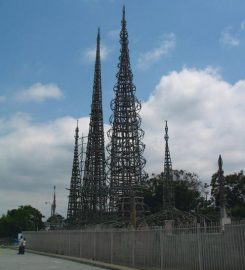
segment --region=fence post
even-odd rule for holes
[[[94,231],[93,234],[94,235],[93,240],[93,260],[96,260],[96,231]]]
[[[159,234],[160,242],[160,269],[163,270],[163,230],[160,230],[159,232],[160,236]]]
[[[79,237],[79,257],[82,258],[82,232],[80,229],[79,234],[80,234]]]
[[[113,263],[113,231],[110,233],[111,235],[110,239],[111,237],[110,241],[111,239],[110,250],[110,260],[112,265]]]
[[[70,235],[70,231],[68,231],[68,244],[69,242],[68,250],[68,254],[70,257],[70,248],[71,242]]]
[[[135,264],[135,231],[132,231],[133,235],[132,236],[132,265],[134,268]]]
[[[198,249],[198,258],[199,266],[199,270],[203,270],[202,254],[201,239],[200,225],[198,222],[197,227],[197,233]]]

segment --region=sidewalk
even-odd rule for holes
[[[22,255],[18,255],[16,250],[6,249],[0,248],[0,270],[48,270],[52,269],[63,270],[101,270],[102,268],[87,265],[76,262],[45,256],[29,253]]]

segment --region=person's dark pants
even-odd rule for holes
[[[24,253],[25,249],[24,251],[25,247],[23,246],[19,246],[19,253],[17,254],[24,254]]]

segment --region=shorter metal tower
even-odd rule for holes
[[[87,220],[87,206],[86,195],[86,191],[84,187],[83,176],[84,178],[84,169],[85,165],[86,149],[87,141],[85,140],[89,137],[87,136],[83,136],[83,133],[80,139],[81,139],[81,146],[80,151],[81,151],[79,155],[80,155],[80,167],[81,185],[81,220],[81,224],[86,224]]]
[[[225,186],[225,181],[223,168],[223,163],[221,155],[219,155],[218,164],[219,169],[218,170],[218,180],[220,195],[220,211],[221,227],[224,232],[225,226],[226,224],[230,224],[231,223],[231,219],[227,216],[226,207],[226,203]]]
[[[67,215],[67,222],[70,224],[78,224],[80,223],[81,213],[81,178],[79,164],[78,142],[79,136],[79,132],[78,123],[77,121],[77,126],[75,130],[75,139],[74,154],[72,170],[72,174],[70,184],[70,189],[67,189],[70,191],[69,196],[68,206]]]
[[[224,172],[222,166],[223,168],[223,161],[221,155],[219,155],[218,162],[218,180],[220,195],[220,213],[221,219],[223,218],[227,218],[226,207],[225,208],[226,202],[225,189]]]
[[[174,201],[173,182],[173,178],[172,165],[169,148],[168,142],[169,138],[168,133],[168,125],[166,120],[165,131],[165,138],[164,136],[165,142],[165,155],[164,166],[163,185],[163,209],[168,210],[172,210],[174,207]]]
[[[81,137],[80,140],[81,138],[80,158],[80,170],[81,180],[83,179],[84,173],[85,158],[86,154],[86,148],[87,140],[88,136],[84,136],[83,133]],[[83,180],[81,184],[83,187]]]
[[[51,206],[51,216],[54,216],[55,215],[56,207],[56,196],[55,192],[56,186],[54,186],[54,189],[53,202]]]

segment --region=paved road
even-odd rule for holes
[[[24,255],[18,255],[16,250],[4,249],[0,248],[0,270],[48,270],[52,269],[65,270],[101,270],[102,268],[95,267],[83,264],[61,259],[44,256],[28,253]]]

